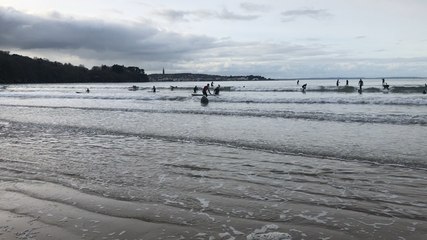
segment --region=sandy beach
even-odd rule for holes
[[[47,181],[3,178],[0,190],[1,197],[0,206],[1,225],[0,230],[2,239],[247,239],[251,240],[266,239],[422,239],[427,235],[426,207],[424,187],[427,181],[421,176],[425,171],[406,169],[395,166],[384,166],[353,162],[341,162],[337,160],[317,159],[295,156],[278,156],[280,161],[271,161],[275,154],[262,153],[271,159],[254,166],[241,162],[242,168],[254,168],[249,175],[238,175],[242,170],[227,174],[218,174],[214,163],[176,163],[165,168],[171,173],[163,176],[161,181],[148,183],[156,190],[147,197],[144,191],[129,187],[124,190],[122,184],[113,183],[100,191],[101,186],[84,187],[83,182],[72,182],[78,189],[64,186],[64,179],[57,179],[52,173],[52,180],[62,184]],[[15,170],[15,174],[22,174],[25,170]],[[241,151],[241,158],[245,158],[245,153]]]

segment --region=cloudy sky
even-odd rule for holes
[[[144,68],[147,73],[159,73],[164,67],[167,73],[188,72],[227,75],[245,75],[252,74],[275,78],[332,77],[348,77],[427,76],[427,0],[231,0],[13,0],[0,0],[0,49],[23,55],[78,65],[82,64],[89,68],[95,65],[108,65],[117,64]]]

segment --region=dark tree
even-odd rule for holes
[[[57,62],[52,62],[46,59],[36,58],[33,59],[15,54],[11,55],[6,51],[0,51],[0,84],[38,83],[70,83],[93,82],[141,82],[148,81],[148,76],[146,75],[144,70],[137,67],[124,67],[126,66],[116,64],[110,67],[105,65],[92,67],[90,70],[83,66],[84,65],[75,66],[69,63],[64,64]]]

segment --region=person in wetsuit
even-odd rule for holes
[[[217,95],[219,95],[220,89],[220,85],[218,85],[214,90],[214,94]]]
[[[211,93],[209,88],[209,84],[207,84],[203,89],[202,91],[203,95],[207,97],[208,93],[207,95],[208,91],[211,96]]]

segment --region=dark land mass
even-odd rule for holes
[[[79,83],[102,82],[145,82],[149,81],[148,77],[145,73],[144,70],[137,67],[127,67],[120,65],[107,66],[105,65],[92,67],[92,69],[88,69],[82,65],[78,66],[75,66],[69,63],[65,64],[57,62],[52,62],[46,59],[35,58],[31,58],[14,54],[12,55],[6,51],[0,51],[0,84],[18,84],[41,83]]]
[[[104,65],[100,66],[95,66],[89,69],[82,65],[76,66],[69,63],[64,64],[59,62],[53,62],[46,59],[36,58],[32,58],[15,54],[11,54],[7,51],[0,51],[0,84],[21,84],[44,83],[85,83],[108,82],[146,82],[151,81],[155,82],[162,81],[236,81],[259,80],[269,80],[264,77],[251,75],[243,76],[226,76],[203,74],[182,73],[172,74],[152,74],[148,76],[143,69],[136,67],[126,67],[122,65],[118,65],[108,66]]]
[[[177,73],[173,74],[150,74],[149,77],[150,81],[156,82],[167,81],[223,81],[236,81],[267,80],[272,80],[266,78],[262,76],[249,75],[243,76],[226,76],[216,75],[204,74],[184,73]]]

